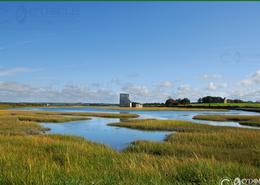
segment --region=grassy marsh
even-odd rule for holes
[[[139,119],[137,120],[129,120],[117,123],[111,123],[107,125],[111,126],[124,127],[129,128],[142,130],[153,131],[180,131],[178,132],[184,131],[189,132],[187,131],[197,130],[197,131],[206,129],[211,126],[199,124],[195,124],[189,121],[175,120],[166,120],[146,119]]]
[[[193,104],[189,104],[189,106],[194,106],[209,107],[237,107],[244,108],[242,107],[260,108],[260,103],[195,103]]]
[[[185,157],[181,160],[173,156],[161,156],[142,153],[134,153],[130,152],[120,153],[114,151],[106,147],[86,141],[81,138],[53,135],[48,136],[34,136],[30,137],[24,136],[0,136],[0,164],[1,168],[0,173],[0,184],[33,184],[37,185],[54,184],[84,185],[92,184],[123,185],[142,184],[146,185],[155,184],[162,185],[199,184],[212,185],[217,183],[221,177],[227,175],[235,178],[238,174],[244,176],[248,175],[255,176],[259,175],[259,170],[256,166],[242,165],[237,162],[225,162],[210,158],[210,159],[191,157],[187,158]]]
[[[24,116],[29,116],[43,117],[43,116],[48,117],[52,117],[52,118],[56,116],[59,117],[59,116],[65,118],[76,118],[93,117],[112,118],[136,118],[140,115],[135,114],[121,113],[111,113],[93,112],[59,112],[41,111],[37,111],[19,110],[0,110],[0,117],[1,115]]]
[[[51,184],[86,185],[90,184],[129,185],[136,184],[185,185],[191,184],[211,185],[217,184],[222,177],[227,176],[231,178],[240,177],[260,177],[260,163],[259,159],[260,151],[260,132],[256,130],[222,127],[194,124],[190,122],[153,120],[137,120],[127,121],[127,124],[134,122],[136,128],[150,130],[170,130],[176,132],[168,136],[165,142],[156,142],[138,141],[133,144],[124,152],[120,153],[100,144],[96,144],[79,137],[55,135],[40,135],[44,130],[37,122],[47,117],[59,119],[71,117],[70,113],[64,113],[65,115],[58,115],[54,113],[46,114],[42,112],[30,111],[0,111],[0,184],[13,184],[17,185],[28,184],[40,185]],[[35,120],[25,121],[18,118],[23,116],[27,118],[31,115]],[[75,116],[84,116],[81,114]]]
[[[13,135],[23,135],[28,134],[32,135],[36,134],[40,134],[48,130],[47,128],[44,128],[39,125],[38,122],[48,122],[61,123],[70,121],[83,120],[87,120],[91,118],[80,116],[73,116],[55,115],[51,115],[45,114],[42,111],[40,115],[38,112],[30,111],[18,111],[4,110],[0,110],[0,133],[4,134]]]
[[[219,121],[231,121],[240,122],[238,123],[242,125],[255,126],[260,126],[260,115],[197,115],[193,117],[193,119],[202,120]]]
[[[36,134],[40,134],[48,130],[47,128],[44,128],[39,125],[38,122],[45,122],[62,123],[72,121],[85,120],[87,120],[92,119],[87,116],[99,117],[116,118],[130,118],[135,117],[138,115],[128,114],[124,114],[96,113],[87,113],[75,112],[71,113],[67,112],[66,113],[62,112],[58,112],[36,111],[14,110],[0,110],[0,133],[12,135]]]
[[[124,119],[125,117],[125,119],[130,118],[136,118],[140,116],[136,114],[122,113],[110,113],[94,112],[44,112],[44,114],[53,115],[57,115],[55,114],[66,116],[85,116],[94,117],[111,118],[120,118]],[[41,114],[41,112],[37,113],[40,114]]]
[[[131,121],[116,123],[110,125],[145,130],[159,130],[176,131],[168,136],[164,142],[138,141],[129,146],[127,150],[128,152],[139,153],[148,153],[154,155],[175,157],[181,160],[185,160],[189,158],[208,159],[214,159],[218,161],[223,161],[241,163],[242,166],[253,166],[260,169],[260,131],[258,130],[240,128],[212,126],[201,124],[196,124],[184,121],[168,120],[134,120],[136,121]]]
[[[222,109],[215,109],[204,107],[199,108],[191,107],[186,107],[182,106],[176,107],[144,107],[140,108],[130,107],[132,108],[127,107],[111,106],[88,106],[90,107],[103,109],[118,110],[135,110],[157,111],[163,111],[167,110],[172,111],[226,111],[228,110],[224,108]]]

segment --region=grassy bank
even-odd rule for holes
[[[111,123],[107,125],[111,126],[124,127],[134,129],[144,130],[151,131],[177,131],[181,132],[184,131],[186,132],[195,130],[197,131],[202,130],[206,130],[204,129],[210,130],[211,126],[199,124],[195,124],[189,121],[175,120],[164,120],[148,119],[140,120],[142,119],[138,120],[130,120],[117,123]],[[214,129],[218,129],[222,127],[217,127]]]
[[[80,138],[53,135],[51,136],[35,136],[31,137],[23,136],[0,136],[1,145],[0,162],[1,169],[0,174],[0,184],[29,184],[40,185],[53,184],[84,185],[92,184],[123,185],[142,184],[146,185],[155,184],[160,185],[195,184],[216,185],[222,176],[236,177],[237,175],[254,177],[259,175],[259,169],[252,165],[242,165],[238,162],[225,162],[211,158],[185,157],[181,160],[173,156],[160,156],[151,154],[130,152],[120,153],[111,150],[101,145],[91,143]]]
[[[124,119],[125,117],[125,119],[130,118],[136,118],[140,116],[137,114],[121,113],[110,113],[94,112],[50,112],[46,113],[46,112],[43,114],[53,115],[60,114],[58,115],[71,116],[85,116],[94,117],[111,118],[120,118]],[[40,114],[41,114],[41,112],[37,113]]]
[[[39,118],[43,118],[43,117],[47,119],[50,118],[61,117],[65,119],[73,119],[75,118],[76,120],[81,118],[82,117],[93,117],[112,118],[136,118],[140,115],[135,114],[121,113],[115,113],[89,112],[60,112],[40,111],[36,111],[18,110],[0,110],[0,116],[3,115],[7,115],[25,117],[27,116],[32,117]],[[66,120],[64,121],[68,121],[70,120]]]
[[[166,120],[137,120],[133,121],[130,121],[112,124],[110,125],[145,130],[155,130],[176,131],[168,136],[165,142],[138,141],[128,147],[127,152],[136,153],[147,153],[152,155],[173,157],[177,159],[185,161],[192,158],[192,159],[205,160],[213,159],[220,162],[234,163],[234,164],[238,163],[246,169],[254,168],[258,169],[258,173],[260,173],[260,131],[258,130],[227,127],[220,127],[193,123],[184,121]],[[186,171],[189,171],[189,167],[187,167]],[[214,169],[217,171],[220,169]],[[201,171],[197,172],[201,174]]]
[[[238,123],[242,125],[255,126],[260,126],[260,115],[197,115],[192,118],[194,119],[202,120],[219,121],[231,121],[240,122]]]
[[[46,107],[46,104],[40,103],[0,103],[0,109],[8,109],[17,108],[32,107]]]
[[[128,107],[110,106],[89,106],[89,107],[101,109],[118,110],[131,110],[152,111],[226,111],[228,110],[224,108],[222,109],[215,109],[204,107],[197,108],[195,107],[186,107],[182,106],[178,107],[141,107],[143,108]]]
[[[0,132],[1,134],[10,135],[25,135],[27,134],[32,135],[39,134],[43,133],[49,129],[41,127],[38,123],[41,122],[48,122],[61,123],[70,121],[83,120],[87,120],[91,118],[80,116],[67,116],[56,114],[58,115],[51,115],[45,114],[42,111],[40,115],[38,112],[30,111],[18,111],[0,110]]]
[[[205,125],[194,124],[190,122],[151,120],[143,120],[127,121],[127,124],[135,123],[135,128],[150,130],[166,130],[177,131],[167,138],[165,142],[154,142],[140,141],[133,144],[124,152],[120,153],[102,145],[93,143],[81,138],[77,137],[54,135],[41,135],[46,130],[33,120],[27,121],[21,120],[21,116],[27,117],[31,114],[38,121],[47,117],[51,117],[59,120],[63,118],[72,117],[69,112],[64,115],[51,113],[46,115],[42,112],[30,111],[0,111],[0,184],[12,184],[19,185],[25,184],[44,185],[49,184],[66,185],[86,185],[90,184],[125,185],[140,184],[149,185],[153,184],[162,185],[189,185],[187,184],[213,185],[218,184],[220,179],[227,176],[231,178],[239,177],[243,178],[248,177],[256,178],[260,176],[260,163],[259,159],[260,151],[260,132],[255,130],[223,127],[216,127]]]
[[[11,135],[16,134],[20,135],[29,134],[39,134],[47,130],[45,129],[47,128],[43,128],[37,123],[41,122],[45,122],[62,123],[71,121],[86,120],[91,119],[87,116],[99,117],[116,118],[128,118],[137,117],[137,115],[131,114],[121,114],[99,113],[90,113],[72,112],[74,113],[66,112],[58,112],[36,111],[13,110],[12,110],[0,110],[0,133],[9,134]]]
[[[247,107],[256,108],[260,108],[260,103],[195,103],[187,105],[189,106],[193,106],[198,107],[196,106],[205,107],[224,107],[222,108],[227,107],[236,107],[240,108]]]

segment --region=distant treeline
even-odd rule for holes
[[[5,107],[38,107],[55,106],[116,106],[119,104],[115,104],[99,103],[51,103],[47,102],[41,103],[23,102],[13,103],[15,102],[0,102],[0,106]]]
[[[238,99],[228,99],[220,97],[208,96],[204,97],[198,99],[198,103],[244,103],[245,101]],[[252,103],[251,101],[250,103]]]
[[[179,99],[175,99],[175,100],[171,98],[170,98],[166,100],[165,105],[165,106],[169,107],[178,105],[183,104],[181,105],[190,104],[191,103],[189,99],[187,98]]]
[[[186,105],[191,103],[189,99],[187,98],[179,99],[175,99],[175,100],[171,98],[167,99],[165,103],[144,103],[143,106],[146,107],[163,107],[167,106],[168,107],[182,105]]]
[[[207,96],[199,98],[197,102],[193,102],[191,103],[190,99],[186,98],[181,99],[179,98],[177,99],[169,98],[164,102],[166,103],[155,103],[157,102],[151,103],[144,103],[143,106],[146,107],[173,107],[180,106],[191,107],[195,107],[195,106],[199,107],[203,106],[207,104],[219,104],[217,103],[223,104],[227,104],[224,106],[237,106],[235,105],[231,105],[229,104],[240,103],[252,103],[254,107],[256,103],[257,104],[259,103],[250,101],[245,101],[238,99],[228,99],[217,96]],[[43,102],[39,103],[27,102],[16,102],[18,103],[10,102],[0,102],[0,108],[7,108],[32,107],[36,107],[61,106],[113,106],[117,106],[120,104],[106,103],[65,103],[59,102],[61,103]]]
[[[143,106],[146,107],[165,107],[165,103],[144,103]]]
[[[194,105],[198,104],[202,104],[219,103],[251,103],[255,103],[251,101],[244,101],[240,99],[229,99],[216,96],[204,96],[206,97],[199,98],[197,102],[193,102],[192,104]],[[165,101],[164,106],[168,107],[181,106],[187,106],[192,103],[191,102],[188,98],[178,99],[169,98]],[[159,105],[163,106],[162,104]]]

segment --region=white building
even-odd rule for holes
[[[132,102],[132,107],[138,108],[142,108],[144,106],[140,103],[136,102]]]

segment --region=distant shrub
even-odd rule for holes
[[[165,106],[169,107],[174,106],[181,104],[190,104],[190,100],[188,98],[178,99],[175,100],[171,98],[170,98],[166,100],[165,105]]]
[[[198,101],[198,103],[223,103],[224,102],[224,98],[220,97],[206,96],[207,97],[200,98]]]

